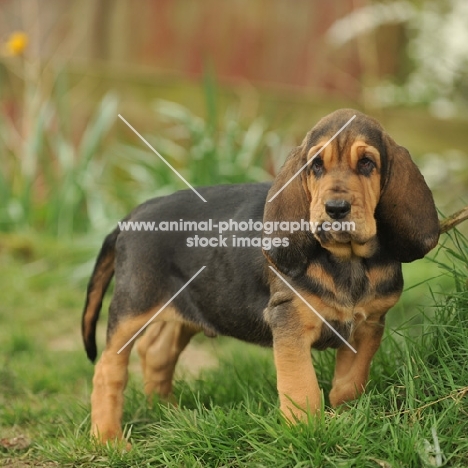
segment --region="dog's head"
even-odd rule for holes
[[[265,207],[264,222],[309,220],[311,224],[311,231],[289,233],[274,231],[269,237],[289,237],[289,246],[273,248],[264,252],[268,259],[281,271],[294,276],[304,269],[318,244],[339,258],[371,257],[380,245],[398,261],[409,262],[422,257],[437,244],[439,233],[439,224],[431,192],[406,149],[396,144],[376,120],[352,109],[341,109],[325,117],[309,132],[301,145],[292,151],[270,189]],[[343,129],[341,128],[354,116],[353,120]]]

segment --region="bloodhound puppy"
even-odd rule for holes
[[[123,222],[149,222],[162,229],[125,230],[122,223],[105,239],[89,283],[82,323],[83,338],[88,357],[94,362],[97,354],[95,331],[103,296],[114,274],[115,291],[110,305],[106,346],[95,368],[92,396],[92,434],[102,442],[122,438],[121,422],[128,363],[134,335],[157,314],[138,346],[143,368],[146,392],[166,397],[171,394],[174,369],[180,354],[195,333],[202,332],[209,336],[225,335],[264,346],[273,346],[281,411],[291,422],[320,408],[321,395],[311,357],[311,349],[337,348],[335,373],[330,398],[332,407],[353,399],[364,392],[372,359],[379,346],[384,329],[386,312],[398,301],[403,287],[401,263],[420,259],[438,243],[439,224],[431,192],[406,149],[395,143],[377,121],[357,111],[344,108],[320,120],[307,135],[301,145],[292,151],[274,182],[207,187],[198,189],[207,202],[202,202],[190,189],[150,200],[136,208]],[[205,231],[209,223],[232,227],[227,237]],[[193,231],[167,230],[169,224],[181,227],[186,219],[197,224]],[[327,144],[354,114],[354,120]],[[302,229],[291,229],[292,223],[301,223]]]

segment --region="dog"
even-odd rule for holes
[[[121,423],[129,357],[134,337],[148,322],[153,321],[137,346],[144,371],[145,393],[170,397],[175,366],[180,354],[195,334],[202,332],[209,336],[223,335],[263,346],[273,346],[281,413],[293,422],[320,410],[321,394],[311,357],[311,349],[337,348],[335,370],[329,400],[333,407],[357,398],[365,390],[372,358],[379,347],[384,329],[386,312],[399,300],[403,286],[401,264],[421,258],[437,245],[439,234],[439,223],[432,195],[417,167],[404,147],[397,145],[376,120],[352,109],[341,109],[321,119],[306,136],[301,145],[292,150],[273,183],[238,184],[198,188],[206,203],[189,189],[164,197],[151,199],[139,206],[122,221],[127,222],[181,223],[186,220],[197,223],[197,231],[170,230],[125,230],[118,227],[105,238],[88,285],[86,303],[82,319],[82,333],[87,355],[92,362],[97,356],[95,332],[103,297],[111,279],[115,275],[115,289],[109,311],[106,346],[95,368],[91,401],[91,434],[103,443],[123,438]],[[234,243],[239,237],[208,239],[205,226],[208,221],[217,224],[230,223],[240,229],[251,223],[249,230],[241,232],[244,248]],[[282,223],[292,226],[304,220],[318,229],[281,230]],[[354,230],[338,229],[343,222],[353,223]],[[264,232],[256,231],[259,222]]]

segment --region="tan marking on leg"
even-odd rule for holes
[[[100,442],[105,443],[109,441],[122,439],[121,421],[123,409],[123,394],[127,381],[128,374],[127,370],[128,358],[130,352],[131,346],[130,346],[118,356],[117,349],[106,349],[96,365],[93,381],[93,389],[91,397],[91,435],[97,438]]]
[[[150,397],[155,393],[161,397],[166,398],[170,396],[172,392],[172,382],[176,364],[181,353],[187,345],[192,337],[200,330],[192,326],[186,324],[175,322],[160,322],[151,325],[148,330],[141,345],[138,346],[138,350],[142,359],[143,372],[144,376],[145,393]]]
[[[93,380],[93,389],[91,397],[91,434],[103,443],[117,439],[122,439],[121,421],[123,410],[123,393],[127,382],[129,357],[134,341],[130,342],[118,355],[118,352],[153,315],[158,309],[156,308],[135,317],[122,319],[108,341],[100,359],[95,368]],[[174,316],[175,311],[173,309],[161,313],[157,318],[163,320]]]
[[[321,394],[312,361],[309,340],[302,340],[299,343],[296,338],[290,340],[284,339],[274,340],[274,356],[277,375],[277,386],[280,402],[280,409],[287,419],[293,422],[297,419],[304,419],[306,416],[306,411],[313,412],[320,410]]]
[[[383,333],[384,327],[379,324],[362,322],[355,331],[355,338],[352,343],[357,352],[356,354],[343,346],[338,349],[337,354],[337,363],[334,376],[332,389],[330,393],[330,401],[333,407],[356,398],[364,392],[367,382],[372,359],[379,347]]]
[[[345,346],[340,347],[337,352],[335,372],[334,376],[332,389],[330,393],[330,404],[335,407],[347,401],[351,401],[363,393],[368,380],[371,362],[380,345],[384,330],[384,323],[380,321],[389,308],[395,304],[401,294],[397,294],[383,298],[377,299],[368,304],[368,309],[379,311],[368,315],[365,307],[362,312],[362,316],[368,318],[359,323],[356,328],[350,341],[358,353],[354,353]]]
[[[291,315],[292,320],[284,326],[273,330],[273,347],[275,363],[277,374],[277,386],[280,402],[280,409],[287,419],[293,422],[297,419],[304,419],[307,412],[315,413],[320,410],[321,400],[321,393],[312,361],[311,350],[312,343],[319,338],[322,322],[295,296],[291,305],[294,311]]]
[[[146,368],[146,353],[148,348],[151,344],[153,340],[157,337],[159,329],[163,326],[163,322],[152,322],[147,328],[142,336],[138,340],[136,343],[136,348],[139,356],[143,377],[145,376]]]
[[[122,439],[121,421],[123,410],[123,393],[128,379],[128,362],[133,343],[131,343],[118,354],[119,349],[129,340],[149,318],[145,315],[122,321],[108,342],[95,368],[93,383],[93,389],[91,397],[91,434],[103,443],[117,439]]]

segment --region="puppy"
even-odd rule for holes
[[[401,263],[420,259],[438,243],[439,224],[431,192],[406,149],[396,144],[376,120],[354,110],[342,109],[320,120],[307,135],[301,145],[292,151],[274,182],[207,187],[198,189],[207,202],[202,202],[190,189],[147,201],[124,219],[124,223],[154,223],[146,230],[125,230],[122,224],[106,237],[89,283],[82,323],[82,332],[87,355],[93,362],[97,355],[95,331],[103,296],[111,280],[115,275],[115,291],[110,305],[106,347],[95,368],[92,397],[92,434],[102,442],[122,438],[121,420],[129,357],[135,335],[148,323],[153,323],[139,345],[147,394],[171,395],[174,369],[180,354],[195,333],[203,332],[209,336],[224,335],[260,345],[273,347],[281,412],[292,421],[320,408],[321,395],[311,357],[311,348],[337,347],[335,372],[330,397],[332,407],[353,399],[364,391],[372,358],[380,345],[387,311],[397,302],[403,287]],[[221,227],[226,228],[225,235],[206,231]],[[182,230],[190,225],[193,231]]]

